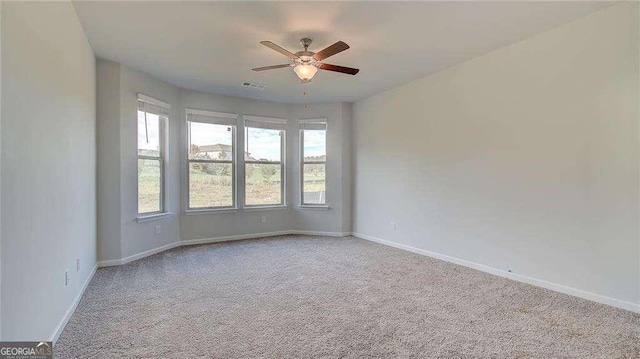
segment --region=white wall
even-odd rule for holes
[[[1,151],[2,173],[1,193],[2,237],[2,340],[48,340],[89,277],[96,264],[96,163],[95,116],[96,106],[95,59],[71,3],[44,3],[6,2],[2,5],[2,68]],[[64,283],[65,269],[69,269],[70,282],[66,287]],[[81,269],[76,273],[76,259],[80,259]]]
[[[612,7],[446,70],[358,102],[354,106],[354,232],[446,255],[616,299],[621,302],[640,304],[639,181],[639,87],[638,4],[627,3]],[[398,221],[397,231],[391,231],[390,221]]]
[[[1,161],[2,155],[1,136],[2,118],[1,114],[2,110],[1,101],[2,103],[1,89],[1,85],[2,81],[1,72],[2,74],[1,68],[2,58],[1,54],[2,22],[2,3],[0,0],[0,340],[3,338],[2,333],[2,307],[1,303],[2,293],[2,274],[2,254],[1,250],[2,244],[2,221],[1,202],[2,204],[1,195],[1,188],[2,178],[1,174],[2,172]]]
[[[342,232],[351,232],[353,223],[353,137],[353,107],[351,103],[343,103],[342,107],[342,190]]]
[[[97,59],[97,112],[96,116],[97,148],[97,210],[98,218],[97,222],[98,256],[99,260],[118,260],[122,257],[121,244],[122,233],[121,222],[121,190],[120,167],[121,159],[120,102],[121,72],[120,64],[113,62]]]

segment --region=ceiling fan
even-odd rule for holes
[[[309,45],[313,42],[308,38],[302,38],[300,41],[305,50],[294,53],[295,54],[269,41],[261,41],[261,44],[270,48],[288,57],[292,60],[290,64],[285,64],[254,68],[253,71],[262,71],[289,67],[293,67],[296,74],[300,79],[302,83],[309,83],[319,69],[343,73],[351,75],[356,75],[359,71],[359,69],[323,63],[321,61],[336,54],[349,49],[349,47],[346,43],[339,41],[332,45],[316,53],[308,50]]]

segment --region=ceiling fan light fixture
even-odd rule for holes
[[[293,68],[297,76],[304,82],[309,82],[314,76],[318,70],[319,69],[315,66],[310,64],[299,64]]]

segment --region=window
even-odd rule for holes
[[[188,209],[200,210],[206,209],[236,208],[236,187],[235,183],[236,161],[236,129],[237,115],[197,110],[187,110],[188,144]]]
[[[164,193],[164,176],[166,145],[167,141],[166,130],[170,105],[138,93],[137,145],[138,175],[138,215],[145,215],[157,214],[165,212]]]
[[[326,199],[326,119],[320,120],[300,120],[301,178],[301,205],[326,205]]]
[[[249,116],[244,116],[245,120],[245,206],[271,206],[284,205],[285,201],[284,196],[285,171],[284,164],[284,151],[286,120]]]

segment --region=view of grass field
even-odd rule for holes
[[[189,202],[190,208],[201,208],[223,206],[233,206],[232,165],[219,163],[191,163],[189,170]],[[246,167],[246,205],[281,204],[281,180],[279,164],[251,164]],[[138,189],[139,193],[138,204],[140,213],[156,212],[160,210],[160,169],[159,162],[155,160],[138,160]],[[324,203],[325,183],[325,164],[305,164],[303,173],[304,177],[303,185],[305,203]]]
[[[281,164],[247,164],[245,167],[245,205],[276,205],[282,203],[281,184]]]
[[[157,212],[161,211],[161,196],[160,163],[158,160],[140,159],[138,161],[138,213],[144,213]]]
[[[234,203],[233,165],[234,151],[234,127],[226,125],[189,121],[189,204],[189,208],[233,207]],[[245,205],[277,205],[283,203],[281,163],[280,162],[283,133],[279,130],[248,127],[245,133]],[[162,210],[160,133],[161,125],[159,116],[140,111],[138,115],[138,154],[144,158],[138,158],[138,213],[158,212]],[[326,158],[325,139],[325,131],[305,131],[305,141],[304,146],[305,162],[302,167],[303,183],[303,202],[308,204],[325,203]]]
[[[208,163],[191,163],[189,171],[189,204],[191,208],[201,208],[233,205],[232,164]],[[281,204],[281,187],[280,164],[251,164],[246,167],[246,205]],[[158,161],[152,160],[139,160],[138,172],[139,212],[143,213],[160,211],[160,167]],[[304,164],[304,203],[324,203],[323,197],[326,190],[325,185],[325,164]]]
[[[228,207],[233,206],[233,167],[231,163],[191,163],[189,166],[189,208]]]

